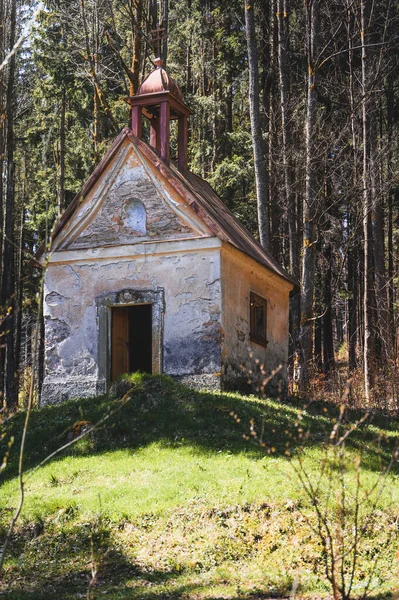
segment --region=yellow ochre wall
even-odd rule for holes
[[[270,381],[267,391],[277,393],[284,390],[286,383],[288,351],[289,303],[289,294],[293,286],[279,276],[227,243],[223,243],[221,251],[222,313],[222,384],[225,389],[246,386],[249,380],[252,387],[256,387],[275,370],[279,370]],[[267,334],[268,344],[266,348],[250,340],[250,294],[251,290],[267,300]],[[266,376],[259,375],[259,365],[264,365]]]

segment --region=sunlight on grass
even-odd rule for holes
[[[22,518],[29,519],[39,514],[44,518],[63,508],[71,506],[83,517],[100,513],[116,519],[122,513],[134,518],[149,510],[158,513],[171,509],[196,497],[206,498],[209,505],[227,506],[233,503],[244,503],[257,501],[284,500],[298,495],[297,482],[286,459],[262,456],[255,460],[244,453],[236,454],[221,452],[215,454],[200,452],[195,448],[184,446],[177,448],[165,448],[158,442],[133,452],[122,450],[86,457],[67,457],[46,466],[34,474],[27,487],[27,495]],[[4,483],[1,494],[11,499],[17,495],[17,481]],[[270,480],[271,473],[273,477],[272,487]]]
[[[338,407],[313,406],[304,408],[299,402],[283,403],[232,394],[196,393],[165,378],[144,378],[144,386],[101,427],[37,471],[28,479],[23,513],[15,533],[0,592],[7,591],[7,597],[28,600],[53,598],[56,593],[66,600],[86,596],[89,565],[95,563],[99,574],[98,593],[112,600],[179,598],[190,600],[224,598],[238,600],[245,597],[288,596],[294,581],[298,580],[300,598],[329,596],[323,569],[320,542],[314,534],[314,512],[294,469],[299,457],[310,480],[317,482],[325,462],[331,460],[323,445],[335,423]],[[45,457],[88,424],[97,422],[114,404],[106,398],[75,401],[34,411],[28,437],[27,474]],[[397,547],[395,506],[399,503],[399,485],[396,463],[380,501],[375,524],[359,560],[359,578],[356,589],[360,594],[376,552],[380,558],[372,586],[389,597]],[[362,453],[361,486],[366,493],[377,480],[390,455],[398,427],[392,420],[380,418],[352,434],[346,451],[344,485],[348,499],[353,494],[357,460]],[[0,496],[0,526],[3,534],[18,500],[17,455],[15,450],[4,473]],[[14,418],[9,435],[15,435],[17,448],[23,414]],[[263,430],[263,449],[249,434],[251,426],[257,434]],[[297,437],[298,422],[307,434],[305,446]],[[331,496],[331,507],[340,502],[338,491]]]

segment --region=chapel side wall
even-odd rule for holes
[[[225,389],[248,388],[256,389],[266,377],[259,375],[259,365],[263,364],[267,378],[273,371],[278,370],[277,374],[271,379],[267,387],[267,392],[275,394],[284,393],[286,385],[288,352],[289,302],[289,294],[292,286],[263,266],[230,245],[223,244],[221,255],[222,273],[222,326],[223,332],[222,355],[222,385]],[[267,337],[268,343],[266,348],[250,340],[250,295],[251,291],[267,299]]]
[[[99,347],[99,322],[98,299],[110,293],[125,290],[155,290],[164,289],[165,311],[163,318],[163,372],[183,379],[207,383],[207,377],[220,386],[221,353],[220,344],[221,293],[220,278],[220,242],[216,240],[213,248],[195,250],[192,246],[195,241],[182,242],[179,253],[148,254],[134,258],[81,261],[49,265],[46,273],[44,295],[45,345],[45,378],[42,391],[42,402],[58,402],[73,397],[89,396],[105,392],[109,382],[99,377],[99,354],[105,350]],[[52,260],[57,261],[57,253],[53,253]],[[78,250],[70,253],[76,257]]]

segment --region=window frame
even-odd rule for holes
[[[250,340],[266,348],[268,344],[267,333],[267,300],[254,292],[251,291],[250,294]],[[256,324],[256,309],[260,307],[263,308],[264,314],[264,335],[261,337],[257,335]]]

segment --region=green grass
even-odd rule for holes
[[[92,564],[96,571],[95,598],[120,599],[227,599],[288,597],[294,581],[299,581],[299,597],[328,598],[329,592],[322,565],[322,548],[311,527],[315,525],[314,513],[293,468],[301,455],[307,474],[316,481],[324,460],[330,460],[323,444],[338,417],[338,407],[319,404],[304,408],[300,402],[281,402],[231,394],[196,393],[164,377],[135,377],[131,378],[136,391],[124,402],[101,398],[70,401],[60,406],[48,406],[33,412],[28,433],[25,466],[28,477],[24,509],[11,541],[0,596],[19,600],[86,597]],[[373,520],[364,537],[358,563],[356,593],[360,596],[369,574],[373,572],[372,598],[388,598],[395,586],[396,516],[394,508],[399,499],[399,482],[395,464]],[[350,434],[345,459],[345,484],[349,498],[356,474],[355,461],[365,447],[360,471],[364,490],[370,489],[389,459],[398,431],[394,421],[376,416],[371,423]],[[0,530],[3,537],[18,500],[18,448],[24,416],[20,413],[4,424],[3,448],[12,435],[15,441],[3,478],[0,493]],[[103,425],[35,471],[42,459],[112,411]],[[263,424],[263,448],[251,435],[251,426],[259,434]],[[308,433],[305,446],[298,438],[298,427]],[[376,554],[380,558],[372,572]],[[356,420],[360,415],[352,414],[349,419]]]

